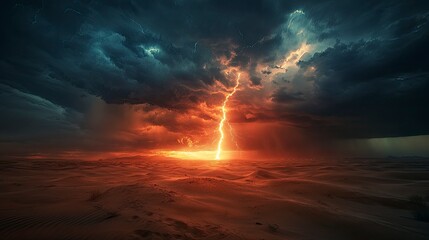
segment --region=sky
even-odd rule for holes
[[[221,107],[227,94],[232,91],[240,73],[239,86],[226,105],[225,139],[222,145],[225,150],[254,152],[267,157],[312,157],[338,155],[345,156],[429,155],[429,3],[425,1],[282,1],[186,0],[164,1],[94,1],[60,1],[1,1],[0,25],[2,29],[0,63],[0,153],[5,156],[38,157],[100,157],[112,154],[128,154],[135,155],[168,151],[203,151],[216,149],[220,136],[218,129],[222,114]]]

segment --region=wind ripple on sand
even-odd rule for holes
[[[82,226],[88,227],[89,226],[102,223],[116,216],[115,214],[98,209],[91,212],[83,213],[85,214],[69,215],[31,216],[16,216],[2,217],[0,220],[0,232],[3,237],[2,239],[21,239],[19,238],[37,239],[41,238],[37,234],[57,235],[61,233],[62,230]],[[80,230],[77,233],[76,239],[86,238]],[[28,236],[22,235],[28,230]],[[73,238],[73,233],[66,238]]]

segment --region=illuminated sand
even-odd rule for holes
[[[38,160],[0,161],[0,233],[1,239],[429,239],[428,222],[424,221],[425,208],[418,202],[408,200],[412,196],[429,197],[429,161],[389,160],[348,160],[319,162],[304,160],[298,162],[250,161],[237,160],[201,161],[162,159],[135,158],[98,161]]]

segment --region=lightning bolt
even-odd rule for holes
[[[220,160],[220,156],[222,151],[222,144],[224,139],[224,135],[223,128],[225,122],[227,118],[227,114],[226,116],[227,111],[226,106],[231,96],[232,97],[235,93],[240,83],[240,77],[241,73],[238,73],[238,75],[236,79],[236,83],[232,91],[228,94],[226,96],[221,109],[222,109],[222,118],[219,124],[218,130],[220,135],[220,138],[218,142],[217,150],[215,159],[218,160]]]

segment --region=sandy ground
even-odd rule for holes
[[[242,160],[218,161],[197,161],[134,158],[99,161],[51,160],[0,160],[0,239],[264,239],[268,240],[285,239],[429,239],[429,161],[363,159],[332,161],[246,161]]]

